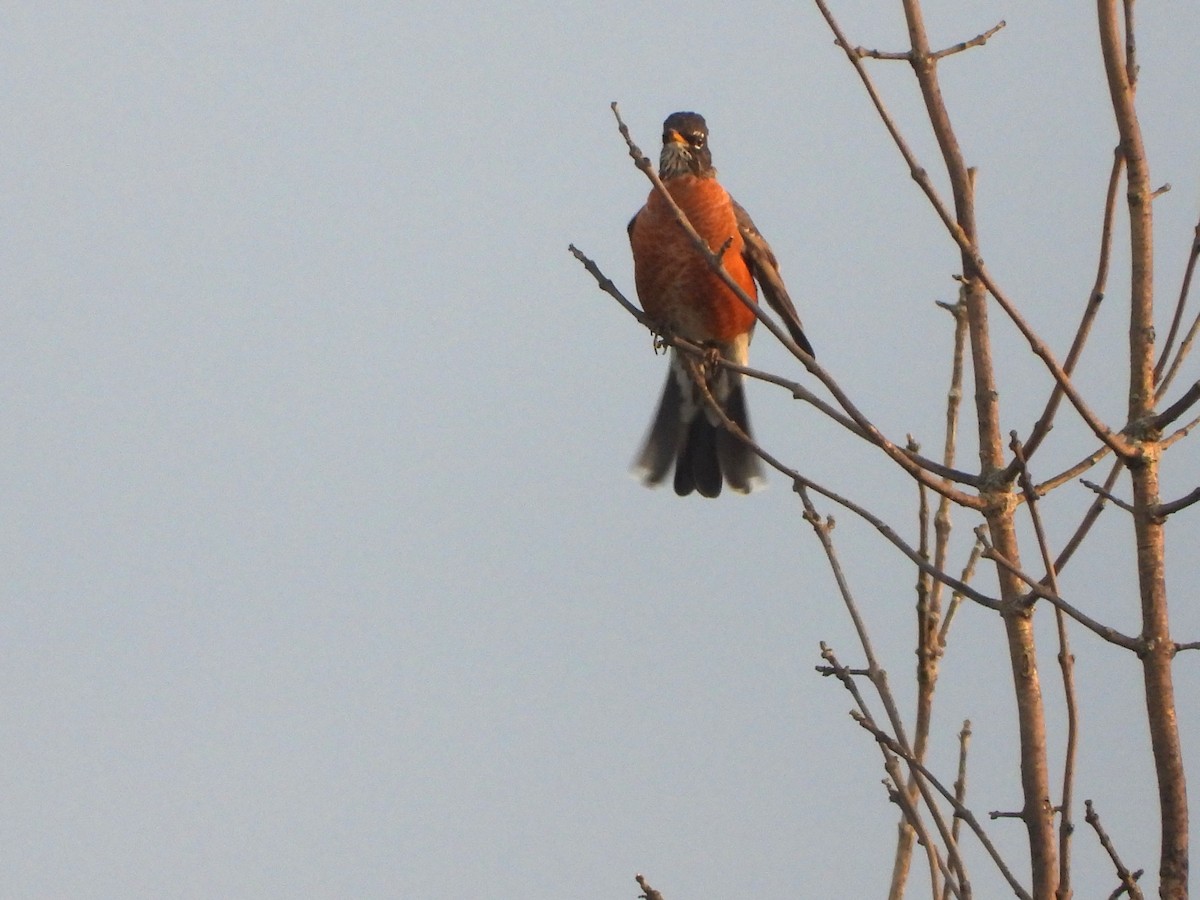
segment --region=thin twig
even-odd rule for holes
[[[954,790],[954,803],[956,807],[965,807],[967,780],[967,757],[969,744],[972,733],[970,720],[964,720],[958,736],[959,740],[959,752],[957,776],[953,786]],[[955,815],[952,827],[952,835],[957,845],[960,836],[962,817]],[[947,900],[948,894],[943,892],[943,900]]]
[[[1013,322],[1062,389],[1080,416],[1101,441],[1122,457],[1129,457],[1132,452],[1128,442],[1099,419],[1082,398],[1045,343],[1037,335],[990,275],[972,237],[968,236],[939,195],[926,170],[922,167],[885,107],[863,62],[855,53],[824,0],[814,1],[835,36],[837,45],[842,47],[864,86],[877,112],[909,168],[911,176],[926,195],[943,224],[975,271],[976,276]]]
[[[950,384],[947,393],[944,442],[942,464],[948,468],[953,468],[956,456],[959,413],[962,401],[965,349],[968,333],[968,325],[965,300],[960,289],[959,300],[953,305],[948,307],[954,317],[955,327]],[[945,570],[952,526],[948,499],[942,494],[935,517],[935,543],[934,566],[940,570]],[[931,603],[940,610],[941,583],[934,582]],[[939,639],[939,648],[944,645],[944,633]]]
[[[1138,76],[1140,68],[1136,62],[1136,45],[1133,12],[1134,0],[1123,0],[1124,12],[1125,58],[1125,76],[1131,92],[1136,90]]]
[[[869,669],[864,668],[844,667],[840,669],[836,669],[831,666],[826,665],[824,666],[815,666],[815,671],[824,677],[839,676],[846,674],[858,677],[867,677],[871,674]]]
[[[911,51],[883,51],[857,46],[848,51],[854,54],[858,58],[870,58],[879,60],[900,61],[908,61],[911,57]]]
[[[1097,495],[1074,532],[1061,551],[1055,561],[1055,568],[1057,572],[1061,573],[1097,520],[1106,503],[1104,496]],[[1105,491],[1111,491],[1124,468],[1120,460],[1115,460],[1104,483]],[[1041,486],[1037,489],[1041,492]]]
[[[1085,821],[1094,829],[1103,848],[1109,856],[1115,867],[1123,889],[1128,892],[1132,900],[1143,900],[1143,895],[1136,881],[1142,872],[1132,873],[1123,864],[1109,836],[1103,827],[1091,799],[1085,799]]]
[[[936,569],[896,533],[892,527],[861,505],[810,479],[784,464],[763,448],[736,425],[715,400],[705,384],[698,384],[706,405],[719,419],[723,427],[748,446],[766,463],[793,481],[793,489],[800,493],[804,489],[810,489],[854,513],[866,521],[923,571],[970,599],[992,610],[1000,610],[999,601],[980,592],[945,572]]]
[[[963,41],[930,54],[931,59],[938,60],[964,51],[968,49],[986,44],[989,39],[1006,26],[1006,21],[1000,20],[995,26],[969,40]],[[912,51],[883,51],[857,46],[848,51],[860,58],[867,58],[892,61],[910,61],[912,57]]]
[[[1064,372],[1072,374],[1081,355],[1095,318],[1104,298],[1109,268],[1117,195],[1124,159],[1118,148],[1115,152],[1106,192],[1100,249],[1096,275],[1080,322],[1063,366]],[[1026,457],[1031,458],[1053,426],[1053,421],[1063,397],[1061,385],[1055,384],[1042,415],[1034,426],[1025,444]],[[1014,477],[1016,470],[1015,459],[1006,473],[1007,477]]]
[[[1200,399],[1200,381],[1197,381],[1177,400],[1151,420],[1149,427],[1155,430],[1162,430],[1181,416]]]
[[[789,391],[793,398],[808,403],[857,437],[877,445],[877,436],[862,429],[857,422],[821,399],[801,384],[766,371],[740,365],[722,357],[715,360],[716,364],[731,371],[737,372],[754,379],[779,386]],[[979,476],[927,458],[905,446],[902,451],[921,467],[946,480],[979,488],[981,481]],[[942,498],[958,503],[957,498],[942,493]],[[672,345],[684,345],[680,339],[675,339]],[[703,351],[701,345],[692,345]]]
[[[1033,595],[1049,602],[1108,642],[1136,652],[1142,650],[1142,642],[1096,621],[1063,599],[1038,580],[1027,574],[992,547],[985,542],[985,548],[982,555],[994,561],[1002,568],[1026,584]],[[980,528],[975,532],[981,536],[984,529]]]
[[[936,885],[939,873],[957,897],[964,897],[951,875],[925,825],[919,809],[910,801],[908,793],[898,788],[905,781],[895,764],[895,756],[910,756],[901,749],[903,738],[899,741],[888,736],[887,742],[877,741],[883,755],[885,768],[892,780],[888,796],[900,806],[907,820],[917,833],[921,845],[925,848],[931,871],[931,879]],[[869,723],[868,729],[883,733],[875,723],[863,696],[857,685],[837,659],[832,649],[825,642],[821,642],[821,655],[834,670],[835,674],[854,699],[857,709],[851,711],[851,716],[861,725]],[[910,764],[910,770],[917,782],[927,806],[945,840],[949,837],[937,807],[927,793],[928,787]],[[955,846],[948,843],[947,848],[953,859],[961,860]],[[872,671],[877,671],[877,667],[872,666]]]
[[[1073,481],[1081,474],[1089,470],[1111,453],[1111,449],[1106,446],[1102,445],[1093,452],[1067,469],[1037,485],[1036,489],[1039,496],[1044,496],[1053,490],[1068,482]],[[1118,459],[1117,466],[1123,465],[1123,461]]]
[[[1160,449],[1164,451],[1178,441],[1188,436],[1193,429],[1200,423],[1200,416],[1198,416],[1169,436],[1162,439],[1159,443]]]
[[[1074,674],[1074,658],[1070,651],[1065,615],[1059,606],[1055,606],[1056,627],[1059,644],[1058,660],[1063,684],[1067,729],[1063,768],[1061,802],[1059,808],[1059,878],[1057,897],[1064,900],[1071,897],[1071,867],[1070,846],[1074,825],[1072,821],[1072,801],[1078,741],[1078,713]],[[1057,576],[1040,514],[1038,499],[1028,468],[1028,460],[1015,431],[1011,435],[1011,449],[1019,466],[1018,475],[1046,573],[1044,581],[1055,595],[1060,594]]]
[[[932,720],[933,697],[938,677],[939,661],[944,651],[946,634],[942,626],[943,583],[920,573],[917,584],[918,599],[917,608],[918,658],[917,673],[918,693],[913,748],[915,758],[924,761]],[[953,314],[955,326],[950,383],[947,393],[945,435],[943,447],[943,464],[950,468],[955,460],[959,409],[962,397],[963,367],[968,326],[965,303],[961,288],[959,299],[955,304],[939,304]],[[899,900],[903,895],[911,858],[914,833],[903,820],[899,823],[889,900]],[[942,495],[934,519],[933,566],[945,572],[952,528],[949,499]],[[928,537],[928,506],[926,489],[920,485],[918,519],[921,529],[920,552],[925,556]],[[911,782],[907,787],[911,794],[916,789]],[[915,453],[915,443],[906,448]],[[953,829],[957,836],[957,820]]]
[[[955,614],[961,602],[962,596],[959,592],[955,591],[952,595],[946,611],[938,637],[940,646],[945,646],[949,629]],[[975,569],[984,549],[984,544],[977,539],[965,565],[960,580],[964,583],[969,583],[974,574]]]
[[[1000,20],[995,26],[971,39],[932,53],[930,58],[937,60],[959,53],[971,48],[982,46],[992,37],[1007,25],[1005,20]]]
[[[904,730],[904,724],[888,682],[887,673],[878,663],[869,634],[841,565],[831,537],[832,523],[820,516],[803,484],[797,484],[796,488],[804,507],[804,519],[810,523],[824,551],[845,606],[854,626],[868,665],[868,676],[885,710],[897,741],[905,750],[906,757],[912,756]],[[939,870],[948,885],[953,879],[946,865],[953,866],[959,887],[952,888],[956,896],[969,900],[970,891],[964,863],[928,787],[910,765],[909,774],[943,840],[949,863],[943,863],[936,848],[924,831],[921,817],[915,807],[912,795],[904,789],[905,781],[898,769],[893,772],[885,753],[885,766],[891,775],[910,824],[922,839],[930,866],[930,876],[936,886]],[[706,384],[701,383],[700,388],[709,407],[718,413],[726,427],[737,436],[746,437],[728,418],[712,396]],[[831,665],[839,666],[832,650],[823,646],[823,655]],[[869,718],[870,714],[860,697],[861,714]],[[916,553],[917,561],[929,568],[933,568]],[[843,683],[853,680],[843,677]]]
[[[1159,504],[1154,514],[1161,517],[1166,517],[1172,514],[1180,511],[1200,501],[1200,486],[1186,495],[1176,500],[1167,503]]]
[[[1135,513],[1134,507],[1127,502],[1117,497],[1105,488],[1085,479],[1080,479],[1080,483],[1098,495],[1111,502],[1118,507],[1132,514]]]
[[[653,332],[656,326],[642,311],[629,301],[610,279],[601,271],[595,262],[588,257],[572,243],[568,247],[569,252],[578,260],[593,277],[601,289],[612,297],[628,312],[643,325]]]
[[[956,816],[966,822],[984,847],[1011,888],[1018,897],[1029,898],[1030,896],[1016,879],[970,809],[958,801],[954,793],[946,788],[939,779],[922,764],[906,756],[905,752],[894,740],[871,721],[863,717],[855,717],[858,724],[871,733],[879,743],[885,746],[919,772],[927,782],[951,804]]]
[[[977,487],[981,481],[978,476],[943,465],[920,455],[895,447],[878,432],[865,429],[854,419],[834,408],[798,383],[774,374],[719,358],[715,364],[749,377],[785,388],[797,399],[807,402],[855,435],[883,449],[891,455],[890,448],[908,457],[914,464],[943,479]],[[641,324],[659,337],[663,345],[680,349],[696,357],[704,356],[707,348],[675,335],[657,331],[658,325],[627,299],[611,280],[600,269],[597,264],[571,243],[568,249],[593,277],[602,291],[610,295]],[[976,497],[947,488],[931,481],[930,485],[941,494],[949,490],[953,502],[972,508],[981,504]]]
[[[940,649],[936,643],[936,619],[938,611],[930,606],[935,581],[922,571],[918,570],[915,588],[916,593],[917,647],[917,710],[913,741],[913,754],[916,759],[924,760],[931,718],[933,693],[936,685],[938,656]],[[889,900],[899,900],[903,898],[911,861],[915,833],[903,815],[898,824],[891,880],[888,896]],[[918,538],[917,552],[923,559],[930,560],[930,515],[927,489],[918,483],[918,503],[917,516]],[[918,788],[911,776],[907,782],[897,787],[906,793],[908,802],[915,802]],[[910,434],[907,450],[917,452],[920,447]],[[931,887],[936,897],[936,885]]]
[[[1200,252],[1200,221],[1195,227],[1184,275],[1168,335],[1163,345],[1158,362],[1155,369],[1155,377],[1156,383],[1161,381],[1166,364],[1173,348],[1186,304],[1193,275]]]
[[[1156,388],[1156,401],[1161,400],[1169,386],[1176,376],[1183,362],[1189,355],[1200,328],[1200,312],[1194,318],[1177,352],[1168,369],[1167,374],[1158,381]]]

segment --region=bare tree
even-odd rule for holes
[[[1073,339],[1061,361],[984,264],[976,222],[976,187],[939,84],[939,63],[947,57],[988,43],[1005,22],[946,49],[931,48],[919,0],[902,0],[908,47],[893,51],[860,48],[845,34],[825,0],[813,0],[916,181],[957,249],[961,265],[958,302],[945,304],[955,328],[943,441],[939,459],[926,458],[912,439],[901,445],[884,434],[820,364],[742,294],[742,298],[828,394],[828,400],[791,379],[735,365],[667,333],[660,338],[706,365],[724,365],[789,390],[843,428],[848,440],[865,441],[895,463],[896,471],[916,484],[918,536],[915,546],[869,508],[871,498],[851,499],[752,445],[762,459],[791,480],[829,564],[860,643],[862,665],[847,664],[827,645],[819,671],[842,683],[853,699],[853,717],[878,744],[892,799],[901,812],[889,896],[904,896],[915,849],[922,848],[932,897],[972,897],[964,843],[973,839],[1017,897],[1066,898],[1072,895],[1071,845],[1074,828],[1078,734],[1075,677],[1069,632],[1074,629],[1135,655],[1141,665],[1161,824],[1158,889],[1163,898],[1184,898],[1188,892],[1188,817],[1184,756],[1180,741],[1171,665],[1179,651],[1200,646],[1172,638],[1163,537],[1173,515],[1200,500],[1200,488],[1173,501],[1160,498],[1160,469],[1168,450],[1188,434],[1200,417],[1179,425],[1200,397],[1200,380],[1176,395],[1170,389],[1200,327],[1200,314],[1183,328],[1191,278],[1200,250],[1198,223],[1166,339],[1156,348],[1152,215],[1155,196],[1136,110],[1137,62],[1132,0],[1097,0],[1097,26],[1118,139],[1107,187],[1097,271]],[[958,769],[951,777],[940,776],[925,765],[940,663],[956,612],[966,602],[998,615],[1011,665],[1019,747],[1020,809],[990,814],[992,819],[1018,818],[1027,833],[1028,863],[1005,860],[967,801],[969,722],[959,732]],[[917,706],[911,724],[901,715],[833,540],[829,517],[818,511],[816,497],[846,509],[869,523],[916,568]],[[1060,593],[1059,578],[1107,505],[1115,505],[1132,518],[1142,625],[1138,635],[1123,634]],[[1106,290],[1112,253],[1128,254],[1128,408],[1119,427],[1104,421],[1071,380]],[[1024,432],[1002,433],[998,385],[1005,360],[995,357],[988,316],[1004,316],[1017,328],[1046,375],[1044,411]],[[951,192],[944,198],[892,118],[867,69],[871,61],[908,63],[917,82]],[[1058,685],[1064,699],[1062,771],[1052,772],[1039,652],[1033,623],[1039,611],[1056,619]],[[1053,492],[1107,460],[1110,469],[1101,483],[1086,481],[1095,499],[1062,547],[1052,547],[1042,516],[1067,514],[1046,507]],[[1094,442],[1077,464],[1037,482],[1032,465],[1060,414],[1084,422]],[[1140,872],[1127,869],[1089,799],[1085,819],[1113,865],[1114,896],[1141,897]],[[956,565],[950,560],[954,510],[974,521],[974,549]],[[979,468],[960,468],[956,460],[960,418],[973,422],[979,449]],[[707,246],[676,207],[679,225],[734,292],[742,292],[722,269],[722,248]],[[577,248],[570,248],[603,287],[651,331],[656,327]],[[669,202],[671,197],[613,106],[633,160]],[[1113,249],[1122,185],[1129,228],[1129,247]],[[998,596],[974,588],[976,571],[984,563],[994,567]],[[1126,478],[1131,500],[1120,500],[1116,493]],[[661,896],[637,876],[646,896]],[[970,384],[972,403],[963,403],[964,384]],[[726,417],[725,426],[749,442]]]

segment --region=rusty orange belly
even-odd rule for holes
[[[631,233],[637,292],[645,312],[658,323],[691,340],[727,342],[751,330],[755,322],[754,314],[713,272],[674,218],[662,197],[654,190],[636,217]],[[744,246],[729,196],[714,178],[699,178],[688,175],[667,181],[669,192],[714,252],[728,240],[732,240],[722,259],[727,270],[749,297],[756,299],[756,286],[742,256]]]

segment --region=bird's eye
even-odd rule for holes
[[[689,136],[691,144],[695,147],[700,148],[704,146],[706,137],[703,133],[695,132]]]

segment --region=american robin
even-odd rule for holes
[[[653,189],[646,203],[629,224],[637,291],[645,313],[667,332],[706,345],[725,359],[745,366],[755,319],[754,313],[720,280],[672,215],[663,197]],[[774,254],[747,213],[718,182],[708,143],[708,130],[704,117],[693,112],[676,112],[665,119],[659,173],[673,199],[715,253],[729,241],[722,259],[726,270],[750,298],[757,299],[755,280],[799,347],[812,355],[812,349],[781,279]],[[725,482],[736,492],[747,493],[763,480],[760,461],[748,447],[722,427],[716,414],[705,407],[704,399],[678,351],[672,349],[670,366],[661,400],[634,468],[648,487],[661,483],[674,464],[674,490],[682,497],[696,490],[704,497],[718,497]],[[742,375],[722,368],[704,372],[710,391],[731,421],[750,435]]]

